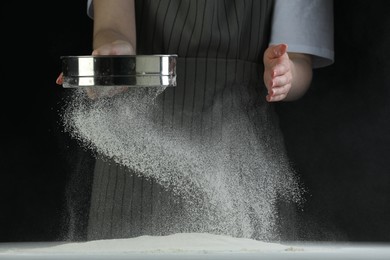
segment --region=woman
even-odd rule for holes
[[[87,96],[96,102],[91,106],[80,105],[80,98],[74,101],[69,111],[68,121],[76,135],[99,153],[95,165],[87,239],[99,239],[168,234],[180,232],[207,232],[266,240],[278,240],[289,236],[287,231],[294,225],[292,204],[301,202],[301,191],[299,181],[290,165],[284,149],[283,139],[278,126],[278,119],[273,109],[272,102],[296,100],[304,95],[311,83],[312,69],[333,63],[333,40],[332,1],[322,0],[307,1],[303,0],[249,1],[220,0],[216,1],[169,1],[95,0],[88,3],[88,13],[94,20],[93,55],[152,54],[177,54],[177,87],[167,89],[161,94],[147,102],[139,102],[140,90],[128,89],[115,89],[109,95],[114,101],[108,102],[104,93],[95,88],[87,89]],[[127,113],[119,112],[128,105]],[[56,83],[61,84],[61,76]]]

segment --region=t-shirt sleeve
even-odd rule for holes
[[[93,0],[88,0],[87,3],[87,14],[92,20],[93,18],[93,14],[94,16],[93,9]]]
[[[310,54],[313,58],[313,68],[318,68],[328,66],[334,62],[334,32],[333,9],[333,0],[275,0],[274,13],[273,12],[271,35],[270,44],[277,44],[284,43],[288,45],[288,51]]]

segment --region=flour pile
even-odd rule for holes
[[[83,242],[69,243],[53,243],[48,246],[42,246],[13,248],[6,250],[0,250],[0,255],[28,255],[32,256],[42,254],[46,256],[53,254],[65,256],[69,257],[73,256],[92,255],[106,255],[111,259],[113,255],[130,256],[133,254],[141,254],[144,256],[150,254],[154,255],[175,254],[181,255],[190,254],[199,254],[204,256],[207,254],[230,253],[257,253],[286,252],[290,247],[276,243],[269,243],[255,240],[203,233],[183,233],[179,234],[174,234],[166,236],[142,236],[134,238],[124,239],[112,239]]]
[[[301,190],[295,177],[288,165],[288,161],[278,146],[273,147],[273,143],[281,142],[273,126],[264,126],[261,133],[256,130],[245,111],[236,106],[224,107],[224,120],[220,127],[221,134],[216,136],[214,131],[204,131],[204,129],[216,129],[212,120],[200,126],[180,127],[163,124],[161,109],[158,102],[161,92],[159,88],[147,87],[145,88],[131,88],[127,91],[114,97],[90,101],[80,89],[75,91],[64,113],[64,127],[71,135],[97,154],[102,154],[134,172],[147,178],[152,178],[181,198],[184,203],[183,209],[188,217],[182,220],[186,229],[180,232],[204,232],[265,240],[278,240],[278,213],[276,205],[279,198],[295,203],[301,200]],[[188,229],[189,222],[194,224]],[[206,119],[208,111],[204,111]]]

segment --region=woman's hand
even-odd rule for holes
[[[61,72],[57,78],[56,80],[56,84],[61,85],[63,84],[63,73]]]
[[[111,43],[105,44],[99,47],[92,52],[92,55],[133,55],[135,54],[135,50],[131,44],[129,42],[121,40],[118,40]]]
[[[263,59],[264,65],[264,82],[268,92],[266,98],[268,102],[273,102],[285,100],[295,100],[301,97],[307,90],[311,83],[312,75],[311,57],[308,55],[296,53],[287,53],[287,44],[271,45],[265,51]]]
[[[111,43],[105,44],[99,47],[92,52],[92,56],[107,55],[134,55],[135,51],[132,45],[128,42],[122,40],[118,40]],[[101,88],[92,87],[88,87],[85,89],[88,97],[93,100],[103,97],[111,97],[115,95],[126,91],[129,87],[113,86],[109,86]]]
[[[93,56],[104,55],[132,55],[136,53],[132,45],[125,41],[119,40],[108,44],[105,44],[94,50],[92,53]],[[93,100],[103,97],[111,97],[122,92],[126,91],[129,87],[112,86],[112,87],[108,86],[103,88],[91,87],[85,87],[85,90],[88,97]],[[56,80],[57,85],[63,85],[63,73],[61,73]]]
[[[289,57],[287,53],[287,44],[279,44],[281,45],[271,46],[267,48],[264,54],[264,81],[269,94],[266,97],[267,101],[271,102],[284,100],[291,88],[292,78],[291,66]]]

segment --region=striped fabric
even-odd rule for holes
[[[199,138],[206,142],[210,139],[223,138],[223,122],[236,107],[245,112],[247,117],[257,129],[258,138],[264,141],[264,147],[283,147],[282,139],[279,135],[277,120],[271,106],[265,102],[265,88],[262,82],[262,55],[268,44],[273,1],[264,0],[145,0],[136,2],[137,38],[137,54],[178,54],[177,73],[177,88],[167,88],[157,101],[159,107],[156,111],[156,120],[160,121],[162,129],[179,129],[190,138]],[[181,198],[177,197],[153,180],[134,174],[124,167],[105,159],[97,159],[94,175],[88,231],[88,239],[126,238],[142,235],[160,235],[178,232],[192,232],[198,230],[202,223],[182,224],[183,210]],[[279,155],[273,150],[266,153],[269,161],[284,164]],[[271,131],[275,137],[268,137]]]
[[[270,17],[272,10],[272,1],[251,1],[245,0],[241,1],[223,0],[212,1],[200,0],[193,1],[189,0],[180,1],[170,0],[136,1],[137,25],[137,34],[138,54],[175,53],[182,57],[233,59],[239,59],[256,62],[262,60],[262,51],[268,43]]]
[[[233,92],[239,92],[235,95],[241,97],[241,103],[247,105],[250,99],[255,102],[254,97],[262,99],[264,88],[262,84],[262,59],[263,53],[268,44],[273,1],[246,1],[218,0],[214,1],[198,0],[170,0],[148,1],[136,1],[137,25],[137,54],[178,54],[179,58],[177,65],[178,84],[177,88],[169,88],[163,93],[162,100],[161,118],[163,125],[184,127],[191,129],[195,126],[203,125],[204,120],[212,120],[218,123],[223,111],[215,111],[212,118],[203,118],[206,110],[215,109],[216,99],[219,99],[220,103],[225,103],[223,96],[229,95]],[[248,86],[250,90],[243,90],[234,85]]]

